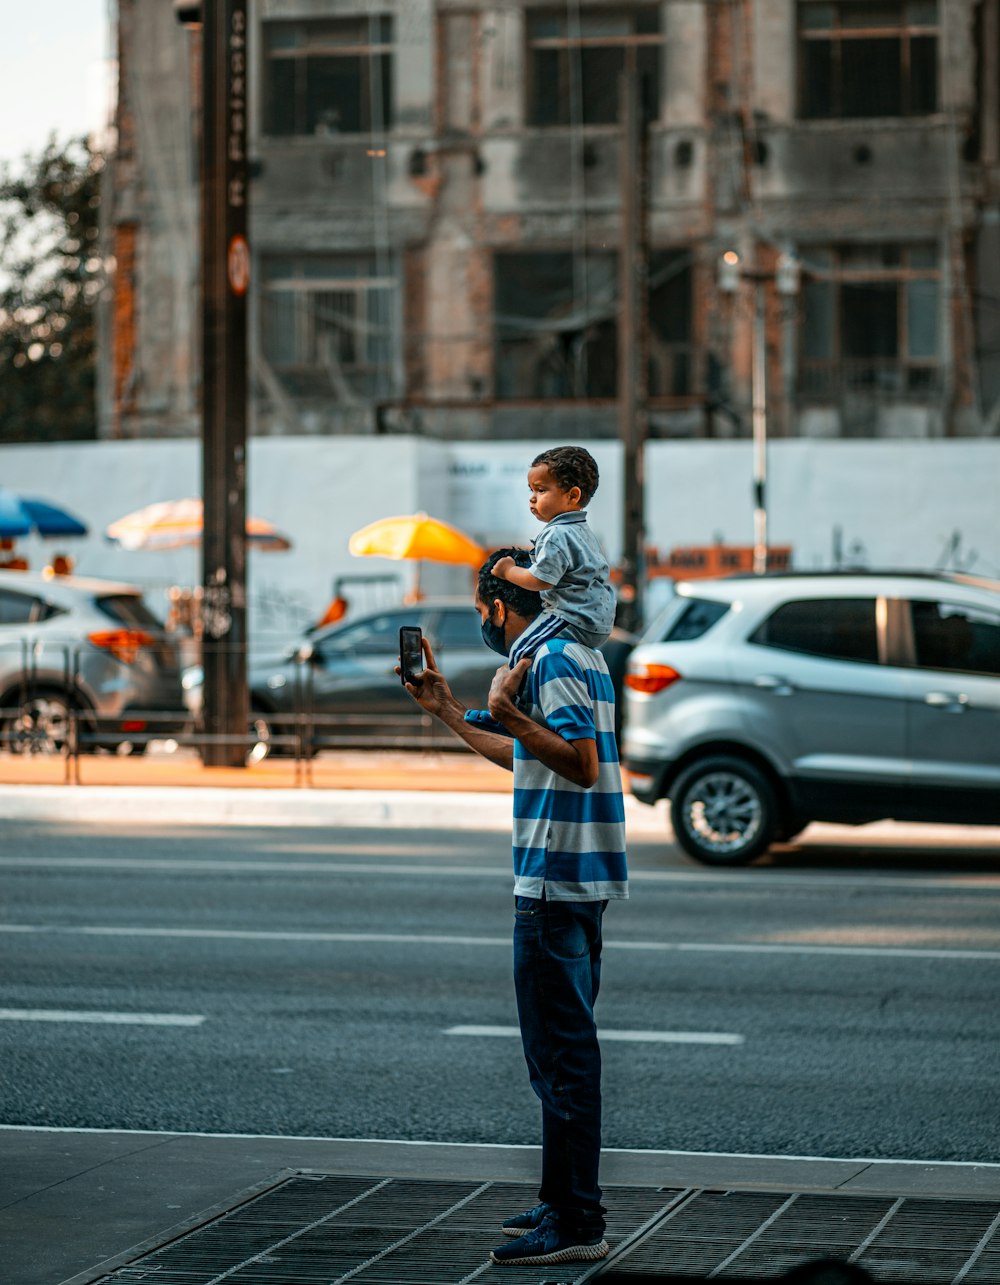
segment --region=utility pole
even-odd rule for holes
[[[619,431],[624,455],[622,580],[619,592],[620,603],[619,624],[633,632],[641,625],[643,610],[645,531],[644,504],[644,451],[647,432],[648,334],[647,319],[648,263],[646,216],[648,201],[648,124],[634,48],[627,48],[625,70],[620,79],[620,121],[622,129],[620,170],[621,192],[621,230],[619,276],[618,373]]]
[[[751,385],[753,456],[753,574],[762,575],[767,571],[768,547],[767,466],[768,461],[767,438],[765,297],[764,283],[760,272],[747,273],[752,279],[754,300]]]
[[[174,1],[178,19],[186,25],[202,25],[202,112],[200,148],[202,308],[202,465],[203,511],[202,572],[202,656],[204,676],[204,731],[221,739],[205,744],[202,757],[207,766],[244,766],[249,716],[246,677],[246,573],[247,295],[250,259],[247,238],[247,0],[200,0],[199,4]]]

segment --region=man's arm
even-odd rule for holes
[[[488,705],[491,714],[536,758],[563,778],[586,789],[592,788],[598,778],[599,766],[596,739],[585,738],[568,740],[554,731],[537,723],[517,707],[514,700],[523,678],[532,663],[526,659],[519,662],[512,670],[505,667],[498,670],[491,687]]]
[[[414,681],[405,684],[407,690],[418,703],[457,735],[473,750],[491,762],[509,771],[513,771],[513,743],[509,738],[481,728],[465,721],[465,707],[455,698],[442,674],[438,670],[428,641],[424,637],[423,644],[427,667]]]

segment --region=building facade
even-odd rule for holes
[[[998,0],[402,0],[253,0],[249,56],[252,281],[250,383],[254,434],[404,433],[454,439],[604,438],[618,435],[624,363],[633,344],[642,355],[641,417],[650,438],[748,437],[755,367],[766,388],[768,431],[774,437],[928,438],[994,436],[1000,432],[1000,133]],[[119,153],[108,171],[107,234],[117,267],[102,359],[100,432],[109,438],[197,433],[197,201],[198,39],[177,26],[162,0],[120,0]],[[622,126],[623,83],[638,87],[640,127],[629,137]],[[630,309],[622,279],[636,268],[643,287]]]

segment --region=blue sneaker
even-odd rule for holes
[[[567,1262],[594,1261],[605,1258],[609,1252],[609,1245],[603,1237],[591,1239],[563,1232],[552,1217],[546,1217],[535,1229],[494,1249],[489,1256],[494,1265],[543,1265]]]
[[[506,1218],[501,1227],[503,1234],[510,1237],[520,1237],[538,1227],[550,1210],[551,1206],[543,1202],[522,1213]]]

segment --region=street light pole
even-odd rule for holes
[[[768,462],[767,393],[766,303],[766,282],[773,281],[778,294],[787,300],[799,292],[800,262],[789,250],[779,254],[774,272],[758,267],[759,259],[751,267],[743,268],[740,253],[730,248],[722,254],[719,263],[719,287],[726,294],[737,295],[743,281],[749,282],[753,290],[753,314],[751,336],[751,393],[753,464],[753,574],[765,574],[768,566]]]

